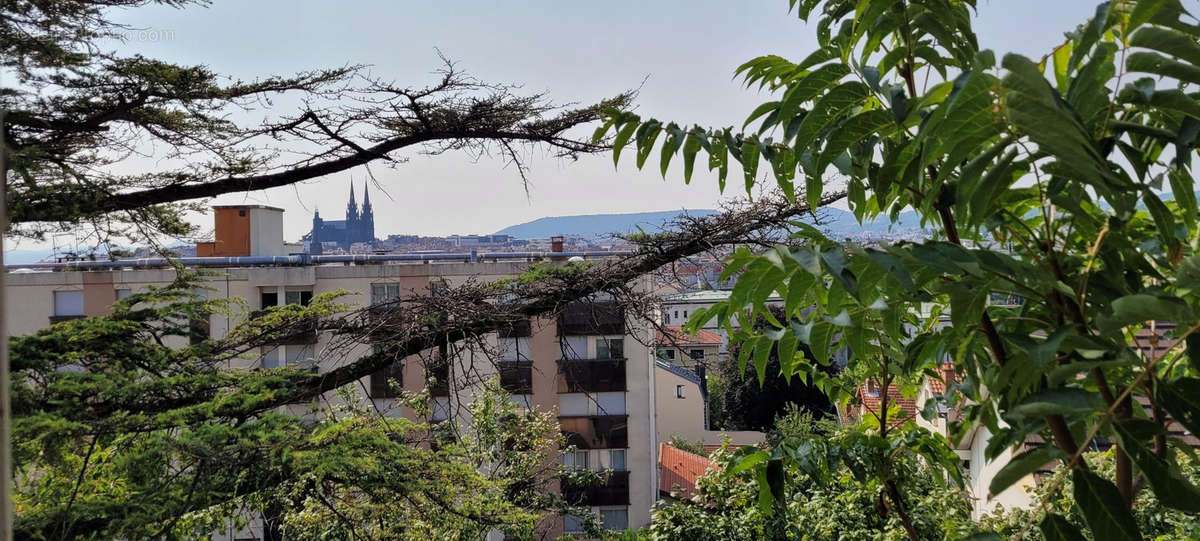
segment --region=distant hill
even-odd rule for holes
[[[574,235],[597,238],[613,234],[626,234],[640,230],[650,233],[660,232],[665,224],[681,215],[687,215],[699,217],[711,215],[718,211],[710,209],[686,210],[615,214],[599,214],[568,216],[545,217],[505,228],[495,233],[522,239],[542,239],[557,235]]]
[[[601,238],[615,233],[622,234],[640,230],[650,233],[660,232],[665,224],[684,214],[699,217],[711,215],[719,212],[712,209],[613,214],[600,214],[546,217],[502,229],[496,233],[523,239],[542,239],[557,235],[571,235],[595,238]],[[859,226],[851,212],[839,209],[828,208],[821,211],[822,223],[821,228],[835,238],[865,233],[879,233],[891,231],[920,230],[919,219],[914,212],[901,213],[897,224],[893,225],[884,217]]]

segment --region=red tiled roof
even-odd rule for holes
[[[945,363],[939,368],[940,378],[927,378],[928,385],[933,393],[938,394],[944,394],[948,385],[951,383],[959,381],[958,377],[951,363]]]
[[[916,415],[917,406],[915,398],[904,397],[898,387],[894,385],[890,385],[887,391],[889,415],[888,426],[895,426],[914,419]],[[858,389],[857,396],[860,402],[855,411],[850,412],[849,417],[860,419],[869,413],[878,418],[882,403],[882,395],[874,384],[863,384]],[[894,405],[900,409],[898,413],[893,410]]]
[[[656,345],[666,346],[677,345],[720,345],[723,341],[720,335],[716,333],[702,329],[690,336],[682,331],[680,326],[664,326],[662,331],[656,332]]]
[[[719,469],[709,458],[682,450],[660,442],[658,459],[660,486],[660,493],[666,495],[679,492],[685,499],[696,494],[696,480],[710,468]]]

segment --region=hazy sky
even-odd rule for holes
[[[814,29],[786,13],[785,0],[738,1],[680,0],[584,2],[556,1],[351,2],[214,0],[210,8],[142,8],[116,13],[114,19],[144,29],[169,31],[170,40],[131,40],[126,50],[185,64],[205,64],[217,72],[243,78],[352,64],[369,64],[373,73],[409,86],[428,82],[438,63],[435,48],[459,63],[461,69],[485,81],[522,83],[530,91],[546,91],[558,102],[592,102],[642,84],[637,106],[643,115],[705,125],[739,124],[766,95],[743,89],[731,77],[734,67],[755,55],[773,53],[797,60],[812,50]],[[493,159],[473,161],[461,153],[430,157],[411,152],[409,162],[395,170],[375,169],[386,193],[373,191],[377,236],[398,233],[430,235],[484,233],[544,216],[712,207],[718,199],[715,179],[698,171],[689,187],[676,169],[665,183],[655,171],[639,172],[625,162],[615,171],[609,154],[572,162],[536,155],[529,161],[531,183],[528,198],[516,171]],[[1040,57],[1094,11],[1096,0],[981,0],[976,26],[982,47]],[[314,205],[326,219],[341,219],[351,178],[361,187],[366,172],[357,169],[297,186],[222,197],[218,203],[261,203],[285,207],[285,236],[294,240],[309,229]],[[208,216],[196,217],[205,230],[212,226]],[[726,195],[738,195],[735,182]]]

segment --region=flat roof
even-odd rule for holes
[[[663,303],[697,303],[718,302],[728,300],[732,292],[731,290],[702,290],[696,291],[667,294],[662,297]],[[775,301],[782,300],[778,294],[772,293],[768,300]]]
[[[256,204],[243,204],[239,205],[213,205],[211,208],[215,210],[220,209],[263,209],[284,212],[285,209],[278,207]]]

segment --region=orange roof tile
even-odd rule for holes
[[[660,493],[667,495],[674,493],[680,493],[684,497],[690,497],[696,494],[696,480],[710,468],[719,469],[709,458],[682,450],[660,442],[658,459],[660,486]]]
[[[952,363],[945,363],[939,368],[940,378],[927,378],[926,380],[932,392],[936,394],[944,394],[948,385],[955,382],[960,381],[954,368]]]
[[[720,335],[716,333],[702,329],[690,336],[682,331],[680,326],[663,326],[661,330],[656,335],[656,345],[664,346],[679,345],[720,345],[723,341]]]
[[[889,426],[896,426],[915,418],[917,409],[916,399],[903,396],[899,388],[894,385],[890,385],[887,391],[889,415]],[[874,416],[878,416],[882,405],[882,395],[874,384],[868,384],[860,385],[857,393],[860,408],[857,415],[852,413],[848,416],[859,419],[865,416],[868,412]],[[893,404],[900,409],[898,414],[892,412]]]

